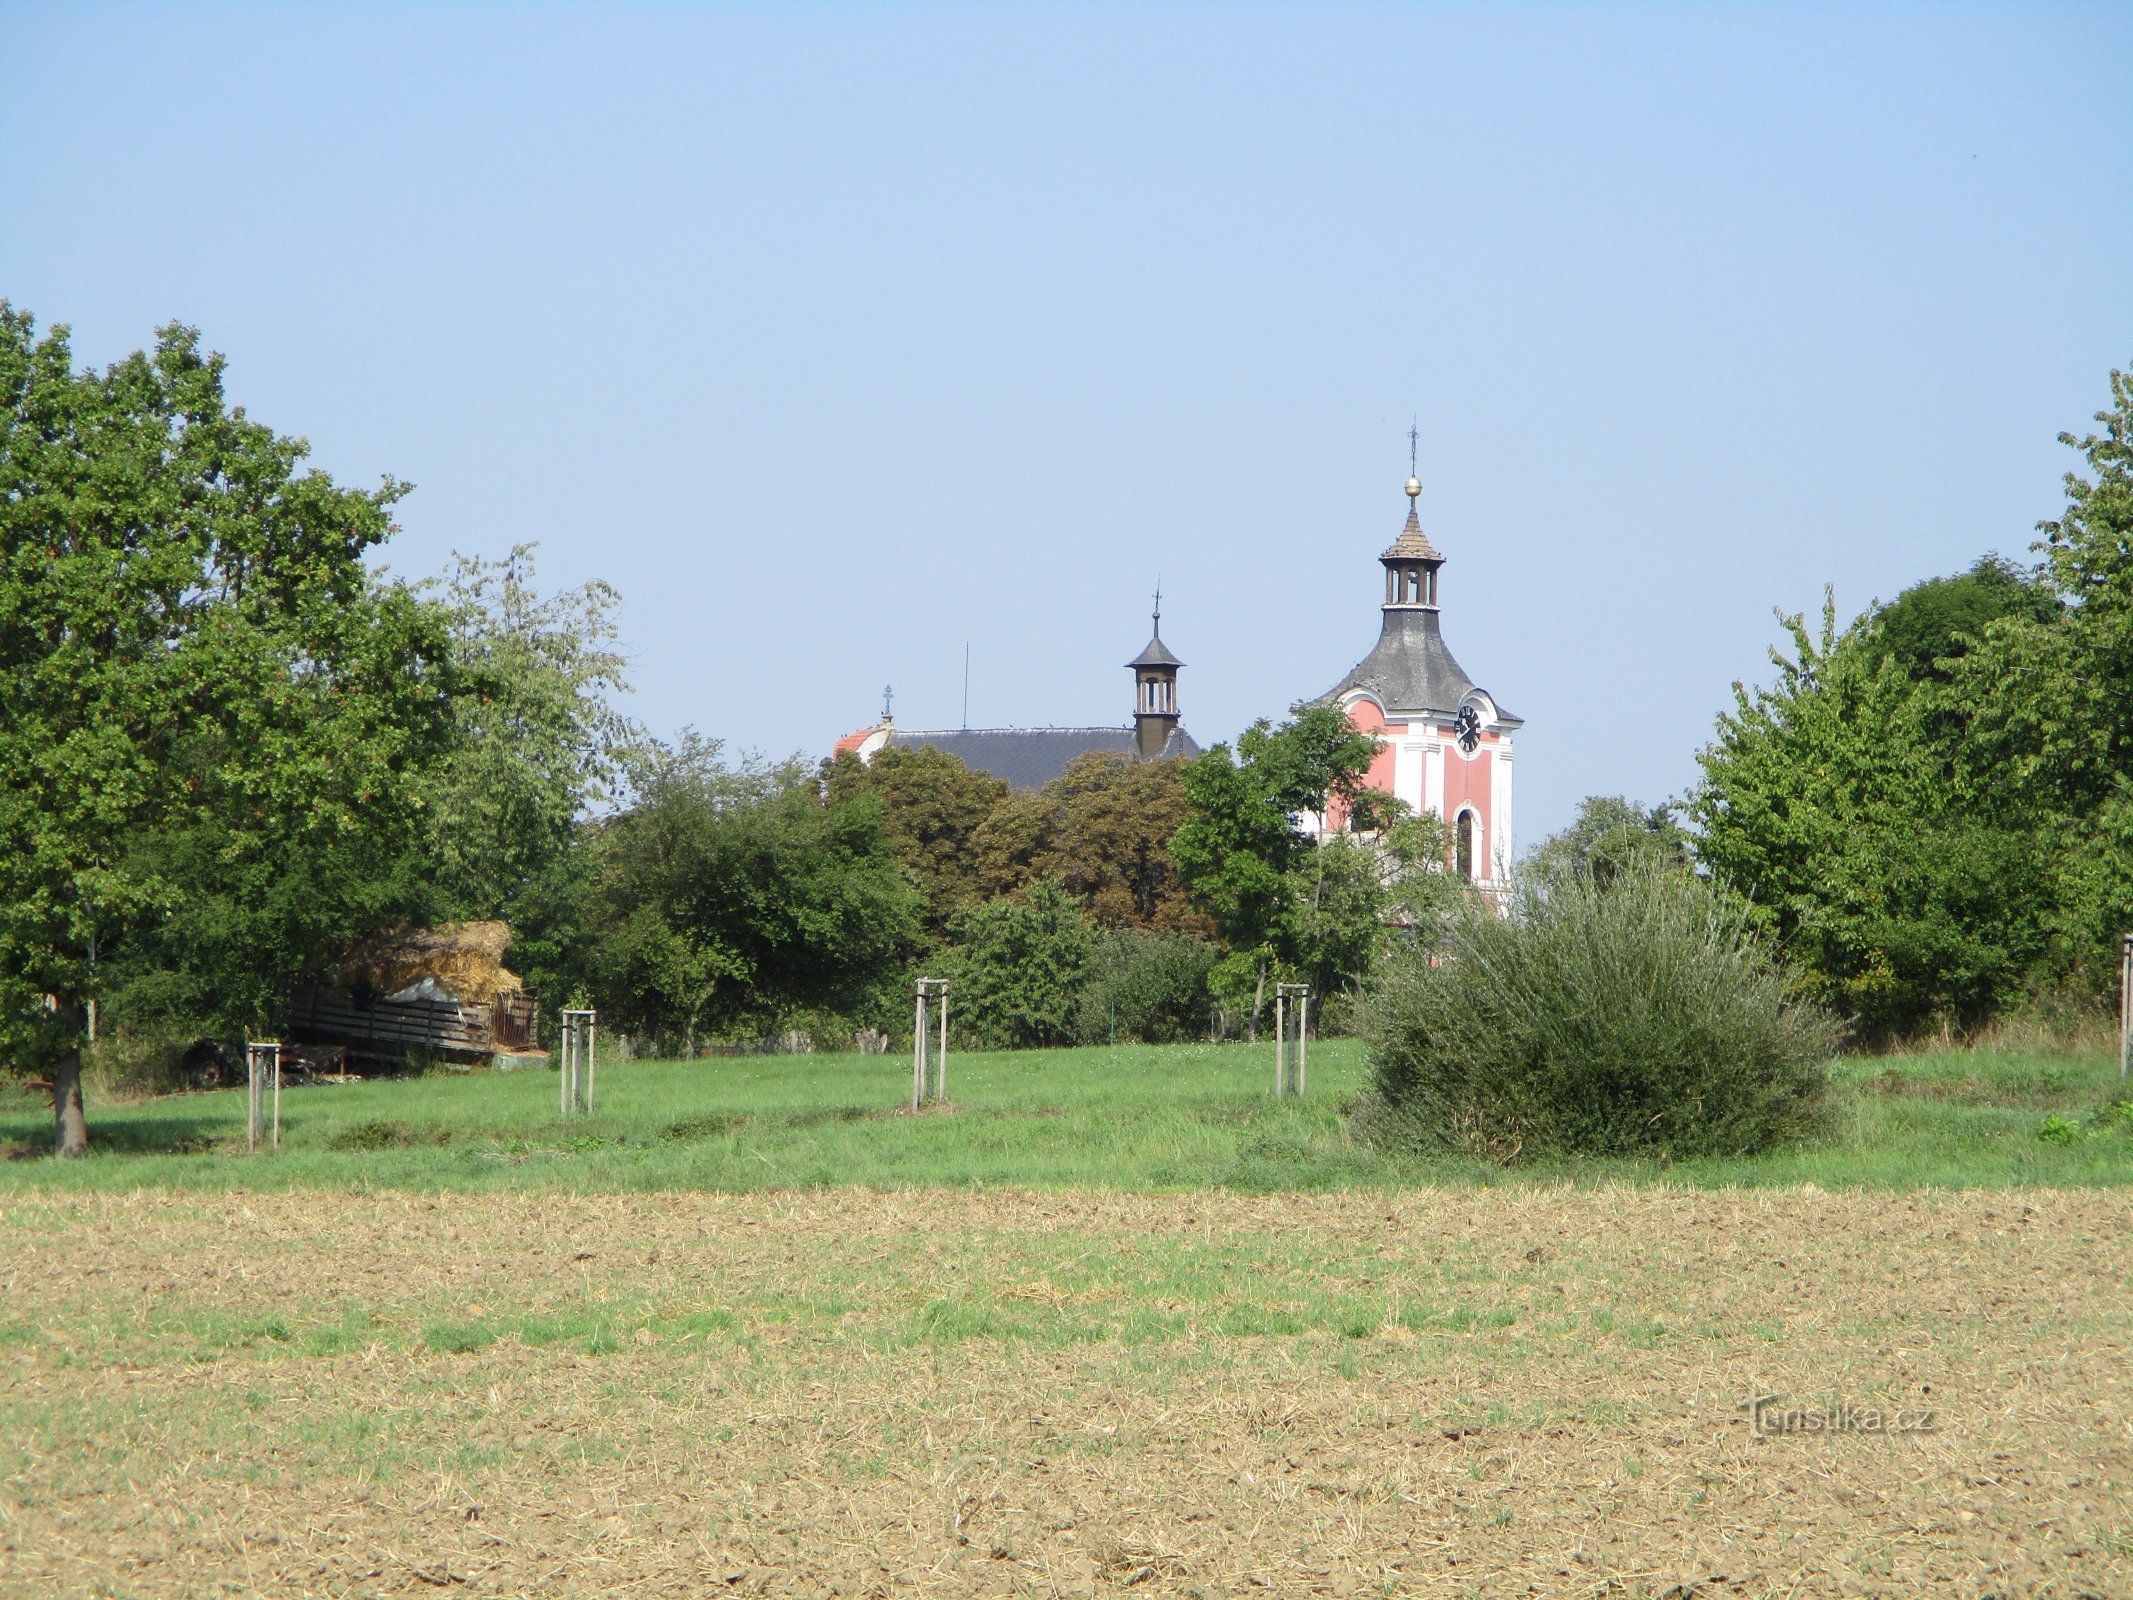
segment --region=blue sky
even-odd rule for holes
[[[690,724],[743,750],[816,753],[875,714],[888,682],[905,726],[956,725],[969,643],[972,724],[1123,722],[1158,573],[1188,726],[1206,743],[1331,686],[1376,637],[1380,550],[1403,520],[1409,418],[1421,428],[1424,523],[1445,553],[1445,634],[1470,674],[1526,720],[1518,767],[1521,842],[1563,825],[1585,793],[1677,794],[1736,677],[1766,677],[1773,607],[1813,610],[1827,581],[1847,614],[1991,549],[2022,556],[2072,460],[2054,435],[2084,426],[2133,342],[2133,7],[160,7],[13,6],[0,47],[0,295],[74,331],[79,358],[106,362],[182,319],[230,358],[233,396],[346,481],[413,480],[389,562],[407,575],[535,539],[549,584],[604,577],[621,588],[636,715],[661,734]]]

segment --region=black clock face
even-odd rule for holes
[[[1462,707],[1454,721],[1454,731],[1461,749],[1470,754],[1476,749],[1480,740],[1481,732],[1480,720],[1474,706]]]

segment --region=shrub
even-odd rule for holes
[[[1838,1043],[1838,1027],[1820,1007],[1797,997],[1784,969],[1755,941],[1737,904],[1685,871],[1641,863],[1604,880],[1582,873],[1523,883],[1504,916],[1473,899],[1447,921],[1443,945],[1398,956],[1376,986],[1368,1023],[1376,1102],[1366,1121],[1380,1138],[1508,1161],[1520,1155],[1740,1155],[1801,1138],[1815,1129],[1826,1105],[1826,1061]]]
[[[1118,1040],[1153,1044],[1198,1041],[1209,1033],[1212,1005],[1209,978],[1218,953],[1211,944],[1188,935],[1160,935],[1120,930],[1100,938],[1079,1000],[1077,1032],[1082,1043],[1097,1044]]]
[[[958,912],[949,924],[950,945],[938,967],[951,983],[951,1024],[959,1039],[983,1048],[1037,1048],[1072,1042],[1076,1005],[1097,939],[1086,918],[1055,880],[1039,879],[1023,899],[998,899]]]

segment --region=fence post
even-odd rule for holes
[[[917,988],[914,1030],[913,1084],[911,1106],[913,1113],[920,1109],[924,1094],[926,1059],[928,1047],[927,995],[923,978]]]
[[[247,1150],[256,1150],[264,1138],[271,1137],[271,1147],[278,1148],[282,1045],[278,1042],[246,1041],[247,1086]],[[267,1120],[271,1108],[271,1136]]]
[[[2121,1025],[2120,1074],[2122,1082],[2127,1078],[2129,1065],[2133,1063],[2133,932],[2123,936],[2121,978]]]
[[[1277,985],[1275,1000],[1276,1067],[1275,1096],[1277,1100],[1285,1097],[1287,1089],[1287,1079],[1285,1057],[1286,1042],[1285,995],[1281,987]]]

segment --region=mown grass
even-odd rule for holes
[[[1960,1050],[1838,1062],[1835,1128],[1819,1143],[1752,1159],[1487,1162],[1381,1150],[1356,1137],[1350,1116],[1368,1073],[1356,1042],[1322,1041],[1311,1052],[1311,1093],[1300,1102],[1271,1100],[1271,1049],[1234,1044],[955,1055],[951,1062],[951,1108],[908,1115],[909,1063],[898,1058],[833,1055],[604,1065],[596,1116],[560,1118],[553,1072],[485,1073],[285,1090],[281,1150],[244,1153],[242,1090],[91,1106],[92,1157],[65,1165],[48,1159],[49,1116],[25,1097],[0,1118],[0,1190],[380,1188],[469,1191],[541,1188],[572,1192],[950,1187],[1094,1188],[1146,1192],[1220,1188],[1238,1192],[1619,1181],[1689,1185],[1964,1186],[2121,1184],[2133,1179],[2133,1127],[2105,1111],[2126,1094],[2106,1056]]]

